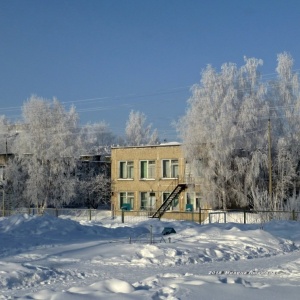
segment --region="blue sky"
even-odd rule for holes
[[[115,133],[122,135],[130,110],[138,110],[146,114],[148,122],[158,129],[161,139],[176,140],[176,132],[170,124],[184,114],[192,85],[199,82],[201,71],[210,63],[218,70],[224,62],[234,62],[241,66],[244,56],[260,58],[265,62],[260,72],[268,78],[275,77],[276,57],[279,52],[288,51],[295,59],[295,70],[299,71],[300,59],[300,42],[299,38],[300,18],[300,1],[296,0],[232,0],[96,0],[0,0],[0,112],[15,120],[21,117],[21,105],[33,94],[46,98],[56,97],[68,107],[73,103],[79,112],[81,123],[106,121]]]

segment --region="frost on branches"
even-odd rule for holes
[[[110,191],[110,179],[108,174],[98,168],[92,169],[90,173],[78,175],[83,162],[79,159],[81,155],[105,155],[109,153],[111,144],[115,138],[107,124],[103,122],[87,125],[82,128],[78,127],[79,119],[74,107],[67,111],[57,99],[48,100],[33,95],[23,106],[23,118],[17,126],[10,125],[4,116],[0,118],[0,127],[4,134],[2,137],[3,145],[8,137],[15,137],[9,143],[9,149],[13,150],[14,156],[8,160],[6,168],[6,181],[5,190],[7,201],[12,209],[18,207],[61,207],[66,205],[96,207],[100,204],[108,206]],[[9,130],[18,128],[18,132],[13,135]]]
[[[89,123],[82,127],[80,131],[81,149],[82,153],[97,154],[106,154],[110,153],[110,147],[114,144],[116,140],[116,136],[111,131],[108,124],[103,121],[98,123],[92,123],[94,124]]]
[[[293,60],[289,54],[283,53],[278,55],[277,60],[276,77],[269,81],[263,80],[258,70],[263,64],[262,60],[244,57],[244,65],[239,68],[233,63],[223,64],[219,73],[210,65],[203,71],[200,83],[192,87],[192,95],[188,102],[188,108],[186,113],[178,123],[178,130],[182,138],[186,155],[201,183],[203,198],[214,207],[224,208],[235,207],[251,207],[257,209],[281,209],[287,206],[294,207],[298,206],[299,184],[299,136],[300,132],[299,111],[300,107],[299,88],[299,78],[293,71]],[[269,195],[269,181],[270,159],[272,163],[272,195]],[[271,136],[271,157],[268,151]],[[269,119],[271,126],[270,136],[268,129]]]
[[[74,189],[76,181],[72,173],[75,166],[75,159],[77,152],[78,141],[77,126],[78,116],[73,107],[67,112],[57,99],[50,102],[44,99],[33,96],[23,105],[23,118],[27,128],[19,135],[18,142],[18,153],[26,167],[28,175],[24,195],[32,205],[44,207],[50,205],[56,207],[60,207],[63,203],[68,204],[74,194]]]
[[[150,124],[146,126],[145,121],[146,123],[146,116],[142,113],[138,111],[133,111],[133,109],[130,113],[128,121],[127,120],[125,131],[126,135],[126,139],[127,145],[132,146],[146,145],[150,145],[157,144],[158,142],[158,134],[156,129],[151,132],[151,129],[152,125]]]

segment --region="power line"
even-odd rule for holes
[[[92,98],[88,98],[76,100],[63,101],[59,103],[66,104],[82,103],[93,102],[100,102],[105,103],[105,101],[128,99],[140,98],[156,96],[177,93],[181,93],[182,91],[186,91],[198,86],[200,89],[205,87],[206,88],[212,87],[213,85],[210,86],[208,85],[203,86],[198,84],[194,84],[187,86],[181,86],[169,89],[164,89],[152,92],[139,94],[137,93],[133,93],[124,95],[110,96],[104,96]],[[129,102],[131,103],[119,104],[115,106],[107,107],[99,107],[86,109],[82,109],[81,112],[88,112],[92,110],[100,110],[115,109],[119,107],[125,106],[129,106],[134,104],[138,102]],[[22,106],[15,106],[11,107],[0,107],[0,111],[10,111],[21,110]],[[278,73],[270,73],[268,74],[263,74],[258,76],[258,79],[264,77],[274,78],[278,78]],[[251,90],[251,88],[244,88],[234,89],[236,91],[244,91]],[[159,99],[160,102],[173,101],[168,99],[164,100]],[[293,71],[295,76],[297,70],[297,73],[300,69],[291,70]],[[272,83],[272,86],[276,86],[276,84]]]
[[[169,89],[156,91],[148,93],[143,93],[141,94],[135,93],[123,95],[113,96],[107,96],[91,98],[82,99],[76,100],[64,101],[60,101],[61,104],[85,103],[90,102],[100,102],[105,103],[105,101],[110,101],[114,100],[127,99],[140,98],[156,96],[169,94],[178,93],[191,88],[191,86],[180,86],[182,87],[177,87]],[[17,106],[13,107],[8,107],[6,108],[0,107],[0,111],[5,110],[21,110],[23,106]],[[123,104],[119,104],[116,106],[123,106]],[[127,103],[124,105],[129,105],[132,103]]]

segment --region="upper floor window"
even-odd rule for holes
[[[154,179],[155,177],[155,161],[153,160],[148,160],[146,161],[141,161],[140,164],[140,178],[143,179]]]
[[[133,161],[121,161],[119,164],[119,178],[126,179],[133,179],[134,173],[134,165]]]
[[[177,178],[178,176],[178,160],[176,159],[167,159],[162,161],[162,166],[163,178]]]

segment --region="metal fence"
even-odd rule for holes
[[[274,220],[287,220],[300,221],[300,211],[268,211],[246,210],[221,210],[202,209],[193,212],[187,211],[167,211],[160,220],[178,220],[195,222],[200,224],[219,223],[229,223],[260,224]],[[75,219],[73,220],[99,221],[104,218],[110,218],[123,223],[132,223],[149,220],[153,213],[153,211],[144,210],[136,211],[116,210],[112,211],[107,209],[82,209],[62,208],[58,209],[52,208],[41,209],[33,208],[21,208],[17,209],[4,211],[0,209],[0,216],[5,217],[17,214],[22,214],[39,215],[46,214],[57,217]]]
[[[149,219],[154,213],[154,211],[142,210],[116,210],[112,212],[113,214],[113,218],[119,218],[122,223],[133,223],[137,221],[144,221]],[[172,210],[174,211],[167,211],[160,220],[180,220],[196,222],[201,223],[207,218],[207,212],[205,211],[196,212],[182,211],[176,211]]]
[[[19,214],[41,215],[46,214],[57,217],[67,218],[80,221],[82,220],[91,221],[99,221],[104,218],[111,217],[111,210],[87,209],[83,209],[61,208],[57,209],[53,208],[40,209],[34,208],[19,208],[12,210],[6,210],[4,211],[0,209],[0,216],[4,217]]]
[[[247,210],[222,210],[214,211],[208,210],[208,220],[206,220],[206,223],[228,223],[228,222],[249,224],[262,223],[268,222],[274,220],[287,220],[300,221],[300,212],[295,210],[289,211],[279,211]]]
[[[196,222],[200,224],[219,223],[229,223],[227,222],[250,224],[259,224],[274,220],[289,220],[300,221],[300,211],[268,211],[246,210],[219,210],[206,209],[202,209],[193,212],[187,211],[167,211],[160,220],[180,220]],[[120,218],[121,223],[131,223],[146,220],[150,218],[153,213],[145,210],[137,211],[129,210],[131,211],[122,210],[118,210],[113,212],[113,218]]]

